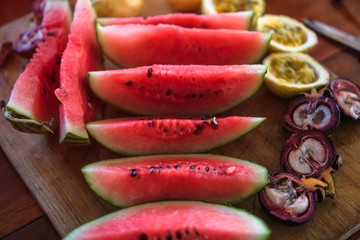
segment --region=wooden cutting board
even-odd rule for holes
[[[76,148],[58,144],[58,132],[53,135],[35,135],[16,132],[4,118],[0,116],[0,145],[62,237],[76,227],[82,224],[118,209],[101,199],[89,189],[80,171],[81,167],[89,163],[110,158],[123,157],[107,150],[94,141],[90,147]],[[344,165],[334,176],[336,191],[335,199],[328,198],[319,204],[316,214],[310,222],[297,226],[289,226],[274,220],[261,208],[257,196],[251,198],[237,206],[251,212],[265,221],[272,231],[271,239],[338,239],[351,229],[356,228],[360,221],[360,162],[358,158],[360,154],[360,123],[350,119],[344,118],[339,126],[331,136],[333,141],[344,160]],[[265,166],[270,173],[280,171],[279,162],[279,154],[286,140],[291,135],[282,126],[282,118],[284,110],[288,101],[275,96],[264,86],[250,99],[217,117],[237,115],[260,117],[267,117],[266,121],[253,131],[238,140],[210,152],[248,160]],[[8,100],[13,84],[26,65],[28,60],[16,54],[11,54],[9,60],[5,66],[0,69],[0,100]],[[336,72],[348,74],[350,76],[359,76],[360,72],[356,57],[346,52],[333,53],[331,58],[325,58],[321,61]],[[4,26],[0,31],[0,39],[10,38],[22,30],[28,16],[18,21]],[[170,12],[162,1],[148,0],[146,4],[144,15],[152,15]],[[107,117],[120,116],[126,115],[109,108]],[[320,57],[325,54],[314,51]]]

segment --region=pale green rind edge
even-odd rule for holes
[[[207,203],[196,201],[161,201],[163,202],[148,203],[135,206],[124,209],[119,210],[115,212],[105,215],[97,219],[91,221],[80,226],[73,230],[64,237],[63,240],[72,240],[81,239],[81,235],[91,228],[95,226],[100,225],[104,222],[110,219],[127,214],[129,212],[138,210],[142,208],[147,209],[156,209],[157,206],[166,205],[170,205],[174,204],[175,206],[179,204],[195,205],[199,205],[217,208],[221,208],[225,211],[230,211],[236,214],[240,214],[244,217],[257,224],[263,231],[260,235],[259,233],[257,237],[252,239],[265,240],[269,238],[271,233],[270,229],[263,220],[256,216],[250,213],[245,210],[211,203]],[[164,233],[165,233],[167,229],[164,229]]]
[[[209,151],[216,148],[223,146],[244,136],[253,130],[257,127],[264,121],[266,120],[266,118],[260,117],[250,117],[253,119],[252,123],[249,127],[245,129],[241,129],[238,133],[231,138],[227,138],[224,142],[225,137],[219,141],[215,142],[212,144],[206,147],[199,148],[192,151],[187,150],[189,149],[184,149],[184,151],[178,152],[171,152],[174,153],[184,154],[187,153],[196,153]],[[96,131],[92,130],[92,126],[102,121],[101,119],[100,121],[98,121],[90,122],[86,124],[86,128],[89,134],[99,143],[108,149],[114,152],[128,156],[146,155],[151,154],[168,154],[170,153],[166,151],[162,152],[136,152],[126,151],[126,149],[115,148],[105,143],[97,136]],[[196,142],[193,143],[196,144]],[[166,149],[165,146],[164,149]]]
[[[167,157],[184,159],[191,158],[196,158],[197,156],[202,158],[207,157],[209,161],[219,159],[238,162],[240,161],[245,164],[249,165],[258,172],[261,177],[253,187],[253,191],[246,195],[244,195],[239,198],[225,202],[218,202],[218,204],[230,205],[239,203],[253,196],[265,187],[268,183],[268,172],[265,167],[253,162],[236,158],[224,156],[213,154],[163,154],[159,155],[153,155],[134,157],[119,158],[115,159],[108,160],[104,160],[92,163],[85,166],[81,169],[83,175],[90,188],[100,197],[108,202],[113,205],[121,208],[125,207],[129,207],[129,205],[125,203],[122,203],[120,199],[114,199],[101,193],[92,180],[91,181],[90,173],[92,169],[98,166],[105,165],[111,163],[130,161],[136,163],[136,161],[141,161],[149,159],[160,160],[166,161]],[[207,202],[211,203],[211,201],[199,200],[200,201]]]
[[[31,133],[35,134],[54,133],[54,130],[52,124],[53,120],[51,119],[50,118],[48,122],[41,122],[41,123],[33,119],[32,119],[9,106],[6,106],[2,108],[4,115],[5,119],[9,121],[14,129],[15,129],[22,132]]]

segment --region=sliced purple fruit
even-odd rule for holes
[[[327,184],[317,179],[311,178],[307,179],[298,177],[288,173],[275,173],[269,176],[269,183],[259,194],[259,198],[262,205],[271,215],[280,220],[295,223],[303,223],[308,221],[314,216],[316,209],[316,203],[318,200],[317,193],[317,189],[321,189],[327,186]]]
[[[285,128],[292,132],[295,132],[312,129],[321,131],[327,134],[331,133],[338,125],[340,121],[340,111],[335,101],[330,98],[322,96],[310,96],[302,95],[295,98],[289,103],[284,116],[285,124]]]
[[[280,164],[283,171],[296,175],[301,175],[307,177],[311,177],[323,179],[328,185],[327,193],[332,196],[334,195],[334,187],[330,173],[336,169],[340,168],[342,159],[338,156],[334,145],[328,136],[320,131],[309,130],[296,133],[293,134],[287,141],[280,155],[281,162]]]
[[[343,78],[338,78],[336,79],[330,83],[330,88],[333,94],[333,97],[345,115],[346,115],[356,120],[360,118],[360,90],[359,86],[355,83],[347,79]]]

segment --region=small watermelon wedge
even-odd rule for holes
[[[254,16],[254,11],[240,11],[238,12],[233,12],[223,13],[208,15],[202,15],[190,13],[176,13],[163,15],[151,16],[145,18],[141,17],[125,18],[98,18],[97,21],[100,24],[104,26],[108,25],[131,24],[149,24],[153,25],[162,24],[166,24],[175,25],[183,27],[190,28],[223,29],[250,30],[252,21]]]
[[[60,123],[60,143],[68,143],[74,145],[85,145],[90,144],[88,134],[85,128],[85,123],[97,119],[99,114],[99,108],[100,104],[96,101],[89,88],[87,80],[87,72],[102,69],[102,59],[101,52],[98,46],[96,38],[95,20],[96,16],[90,0],[78,0],[75,6],[74,19],[71,25],[71,32],[69,37],[69,41],[64,52],[61,62],[60,73],[60,88],[55,90],[55,94],[60,103],[59,111]]]
[[[268,239],[271,232],[266,224],[260,219],[246,211],[220,205],[193,201],[175,201],[173,202],[161,202],[141,205],[117,211],[85,224],[74,230],[63,239],[66,240],[105,239],[176,239],[218,239],[225,240],[244,239],[261,240]]]
[[[256,127],[266,119],[263,118],[232,116],[233,117],[219,118],[211,117],[209,120],[204,117],[200,118],[129,118],[102,120],[88,123],[86,127],[91,136],[106,147],[116,152],[128,155],[141,155],[167,153],[190,153],[203,152],[226,144],[244,135]]]
[[[99,196],[115,205],[122,207],[126,207],[143,203],[167,200],[198,200],[223,204],[238,203],[250,197],[262,189],[268,182],[268,172],[263,166],[247,161],[218,155],[204,154],[180,154],[178,155],[160,155],[133,157],[109,160],[90,164],[82,168],[82,172],[89,185]]]
[[[126,69],[106,71],[89,72],[89,83],[93,92],[102,100],[129,112],[144,115],[195,116],[214,114],[228,110],[251,96],[258,90],[262,83],[267,69],[266,65],[235,65],[225,66],[203,65],[155,65],[149,66]]]
[[[130,67],[145,66],[155,64],[189,64],[212,65],[223,65],[255,63],[263,56],[267,49],[272,36],[271,34],[252,31],[246,31],[223,29],[213,29],[183,28],[178,26],[163,24],[153,25],[131,24],[102,26],[98,23],[97,28],[98,41],[104,53],[114,62],[123,67]]]
[[[8,102],[3,109],[5,118],[11,123],[14,128],[20,131],[31,133],[53,133],[58,123],[58,102],[54,94],[54,90],[59,86],[59,73],[61,56],[67,44],[69,28],[72,16],[68,0],[47,0],[45,6],[44,15],[41,32],[43,36],[42,40],[38,45],[35,53],[23,72],[17,79],[13,88]]]

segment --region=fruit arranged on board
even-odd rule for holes
[[[307,52],[313,48],[318,42],[317,35],[303,24],[295,19],[287,16],[282,15],[278,15],[266,14],[267,15],[260,16],[257,21],[257,31],[268,33],[272,33],[273,35],[272,39],[269,46],[269,50],[279,52]]]
[[[143,8],[144,3],[143,0],[92,0],[92,3],[98,17],[132,17],[140,15],[141,12]]]
[[[355,83],[347,79],[343,78],[337,78],[330,83],[330,88],[332,92],[333,97],[337,103],[344,114],[356,120],[360,118],[360,90],[359,86]]]
[[[198,200],[223,204],[238,203],[252,196],[264,187],[268,182],[268,173],[265,167],[248,161],[216,155],[204,154],[181,154],[177,155],[157,155],[115,159],[93,163],[82,168],[82,172],[89,185],[99,196],[113,204],[120,207],[126,207],[148,202],[168,200]]]
[[[66,46],[68,30],[71,20],[71,16],[70,7],[67,1],[57,0],[47,0],[44,15],[41,26],[38,27],[41,34],[41,40],[37,45],[36,52],[23,72],[16,81],[7,104],[3,109],[5,117],[12,125],[15,129],[26,132],[35,133],[40,133],[53,132],[57,126],[58,118],[58,103],[53,91],[59,86],[59,76],[61,56]]]
[[[250,30],[251,26],[251,22],[254,15],[254,11],[243,11],[239,12],[224,13],[212,15],[203,15],[191,13],[178,13],[168,14],[162,15],[150,16],[146,18],[141,17],[127,18],[98,18],[97,22],[104,26],[109,25],[132,24],[145,24],[149,25],[168,24],[188,28],[218,29],[225,28],[225,29],[244,30]]]
[[[172,25],[145,25],[133,24],[102,26],[98,23],[97,28],[97,34],[99,43],[105,55],[121,67],[128,67],[145,66],[155,64],[193,64],[216,65],[242,64],[255,63],[263,56],[266,51],[271,38],[271,34],[252,31],[245,31],[222,29],[207,29],[185,28]]]
[[[100,99],[126,111],[138,114],[147,115],[198,116],[219,113],[231,108],[253,95],[258,90],[262,83],[267,67],[263,65],[229,65],[225,66],[203,65],[154,65],[127,69],[89,72],[89,84],[92,90]]]
[[[300,93],[309,91],[313,88],[319,88],[329,84],[330,75],[328,71],[323,67],[317,61],[307,54],[301,53],[272,53],[263,60],[263,64],[269,67],[266,75],[265,76],[265,84],[273,93],[281,97],[287,98],[291,98]]]
[[[78,0],[75,7],[73,23],[71,25],[71,32],[69,36],[69,40],[61,60],[60,77],[60,87],[55,90],[55,94],[60,103],[59,111],[60,129],[60,143],[64,142],[75,145],[84,145],[89,144],[89,137],[85,127],[85,122],[96,120],[99,114],[100,104],[90,91],[87,81],[87,75],[88,71],[94,71],[102,69],[102,56],[96,38],[95,17],[93,8],[90,0]]]
[[[233,117],[219,118],[211,117],[207,118],[204,116],[200,118],[131,118],[109,119],[87,123],[86,127],[91,136],[104,146],[116,152],[127,155],[138,155],[168,153],[190,153],[203,152],[226,144],[240,137],[254,129],[266,119],[264,118],[247,117],[231,116]]]
[[[255,11],[257,15],[262,15],[265,11],[266,3],[265,5],[265,0],[202,0],[202,5],[201,7],[202,13],[209,14],[214,14],[218,13],[227,12],[246,11],[251,10]]]
[[[211,239],[269,239],[270,231],[264,222],[246,211],[220,205],[193,201],[174,201],[172,202],[160,202],[140,205],[121,210],[105,216],[83,225],[79,227],[66,236],[64,240],[77,239],[75,240],[102,238],[106,236],[110,239]]]
[[[259,198],[262,205],[270,214],[278,220],[295,223],[303,223],[309,221],[314,215],[316,211],[316,202],[321,201],[318,197],[317,191],[323,189],[327,185],[323,182],[314,178],[300,178],[294,175],[287,173],[274,173],[269,176],[269,183],[259,194]]]
[[[194,11],[198,8],[200,7],[201,1],[202,0],[180,0],[182,1],[176,0],[165,0],[166,3],[172,8],[177,11],[183,11],[185,12]]]
[[[320,131],[329,134],[334,131],[340,122],[340,110],[338,106],[334,100],[319,93],[315,93],[314,91],[309,95],[300,95],[292,99],[288,104],[284,114],[285,128],[292,132],[297,132],[305,130],[312,129]]]

